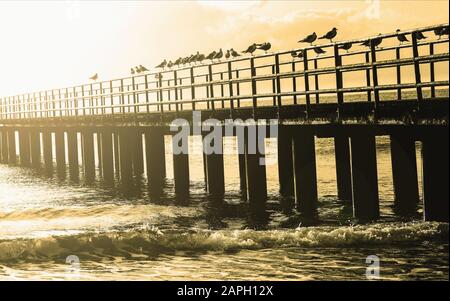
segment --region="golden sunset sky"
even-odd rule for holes
[[[343,1],[254,1],[0,1],[0,96],[75,85],[86,82],[89,76],[97,71],[103,80],[127,76],[130,67],[139,64],[152,67],[165,58],[171,59],[188,55],[196,51],[208,53],[221,47],[226,49],[232,47],[240,51],[253,42],[271,41],[273,50],[284,50],[298,47],[297,40],[314,31],[323,34],[334,26],[339,29],[338,40],[363,37],[385,32],[391,32],[398,28],[405,29],[449,22],[448,1],[390,1],[365,0]]]

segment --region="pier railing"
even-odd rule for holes
[[[66,88],[42,91],[0,98],[0,120],[57,119],[102,115],[102,117],[121,115],[158,113],[163,115],[167,112],[193,110],[229,110],[231,115],[240,108],[251,108],[255,115],[259,107],[268,106],[276,107],[280,112],[283,106],[304,104],[306,116],[314,105],[332,102],[340,106],[349,101],[373,101],[375,109],[384,98],[379,95],[384,91],[395,92],[394,100],[402,100],[402,91],[413,91],[415,96],[414,100],[419,102],[426,98],[435,98],[439,87],[448,87],[449,36],[437,37],[432,30],[449,25],[447,23],[433,26],[398,32],[407,36],[410,42],[399,44],[396,32],[362,39],[311,46],[286,51],[218,60],[177,67],[113,80],[95,82]],[[351,51],[342,50],[339,46],[352,42]],[[314,50],[317,46],[327,52],[318,56]],[[292,58],[291,51],[304,54],[302,58]],[[374,38],[383,38],[383,43],[377,47]],[[370,39],[370,48],[358,45]],[[428,38],[419,40],[417,33],[422,33]],[[437,72],[438,64],[442,64],[443,72]],[[401,72],[409,67],[408,72]],[[427,97],[423,96],[426,88]]]

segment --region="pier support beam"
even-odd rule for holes
[[[216,136],[214,142],[219,144],[220,146],[214,144],[214,151],[208,150],[211,142],[207,137],[203,137],[204,164],[206,168],[207,190],[211,197],[216,198],[223,198],[225,191],[224,169],[223,148],[223,140],[221,135],[220,137]],[[220,148],[217,154],[215,150]]]
[[[316,214],[317,204],[318,200],[317,185],[316,159],[315,150],[315,139],[314,134],[307,130],[301,130],[299,127],[293,134],[293,142],[292,146],[294,174],[294,187],[296,207],[299,212],[307,216],[312,216]]]
[[[120,170],[120,177],[122,185],[127,186],[131,184],[133,179],[132,174],[132,162],[130,146],[130,130],[125,128],[121,128],[118,133],[119,139],[119,148]]]
[[[449,216],[449,146],[448,127],[443,129],[436,129],[427,133],[425,137],[422,141],[423,185],[424,211],[424,219],[427,221],[436,221],[449,222]]]
[[[69,166],[69,173],[71,178],[75,180],[79,178],[79,170],[78,149],[78,145],[77,132],[74,130],[68,130],[67,133],[68,156]]]
[[[52,141],[52,135],[51,131],[46,129],[47,130],[43,130],[42,134],[43,154],[44,160],[44,164],[46,171],[51,171],[53,168],[53,162]]]
[[[113,136],[113,140],[114,158],[115,175],[120,175],[120,162],[119,139],[119,135],[117,131],[114,131]]]
[[[94,135],[92,130],[88,129],[82,131],[82,149],[83,155],[82,153],[84,171],[86,179],[91,180],[95,179],[95,160],[94,139]]]
[[[409,216],[416,213],[419,202],[419,195],[417,170],[415,140],[405,130],[400,133],[397,133],[390,136],[391,157],[392,167],[393,182],[395,198],[394,209],[396,213],[402,216]]]
[[[247,190],[246,170],[245,151],[245,141],[244,137],[240,137],[238,134],[236,141],[237,142],[238,156],[238,163],[240,182],[240,188],[243,193],[243,197],[246,198],[247,196],[246,192]]]
[[[130,146],[132,154],[132,158],[133,170],[135,176],[139,176],[143,174],[144,170],[143,163],[143,147],[142,134],[140,129],[138,128],[134,128],[130,133],[131,137],[131,142]]]
[[[376,149],[375,136],[369,132],[365,132],[352,135],[350,140],[351,146],[352,189],[353,213],[354,217],[363,220],[373,220],[379,218],[379,206],[378,183],[377,172]]]
[[[146,161],[147,175],[148,180],[150,187],[157,188],[162,188],[163,183],[166,176],[165,148],[164,133],[162,128],[153,127],[145,130]]]
[[[110,130],[106,129],[101,132],[101,144],[102,156],[101,154],[102,162],[102,172],[105,182],[110,184],[114,182],[114,167],[113,148],[112,133]]]
[[[31,166],[34,168],[40,168],[41,164],[41,148],[40,131],[36,129],[32,129],[31,131],[30,129],[30,142],[31,162]]]
[[[189,155],[186,153],[182,153],[176,154],[174,151],[173,158],[173,167],[175,187],[175,193],[179,196],[183,197],[189,195],[190,176],[189,173]],[[172,143],[173,149],[177,148],[176,143],[172,136]]]
[[[64,131],[62,130],[56,130],[55,133],[55,148],[56,162],[58,174],[63,177],[66,173],[66,164],[65,143],[65,138]]]
[[[1,132],[1,141],[2,139],[1,148],[1,162],[7,164],[9,160],[8,155],[8,134],[6,129],[3,129]]]
[[[280,126],[278,133],[278,170],[279,178],[280,192],[281,196],[286,197],[292,197],[294,194],[294,180],[293,167],[292,138],[288,128],[284,126]]]
[[[22,166],[29,167],[31,162],[30,157],[30,134],[29,129],[24,129],[24,128],[19,130],[19,151],[20,165]]]
[[[258,148],[258,141],[255,141],[255,137],[249,137],[248,128],[245,128],[245,135],[244,145],[245,151],[245,168],[247,192],[247,199],[249,203],[251,211],[258,213],[266,211],[265,209],[267,198],[267,187],[265,163],[265,154],[264,143],[260,143]]]
[[[338,195],[339,200],[344,201],[351,201],[352,197],[351,176],[350,150],[349,141],[349,137],[345,135],[339,135],[334,137],[336,170],[336,174]]]
[[[13,165],[17,163],[16,145],[16,141],[15,130],[11,129],[9,129],[7,133],[8,137],[8,159],[9,157],[8,163]]]

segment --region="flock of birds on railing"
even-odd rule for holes
[[[165,59],[154,68],[166,70],[166,68],[170,69],[181,66],[203,64],[204,60],[213,62],[216,59],[219,63],[224,56],[226,60],[234,58],[241,56],[238,52],[233,49],[233,48],[226,50],[225,54],[222,48],[218,52],[214,51],[207,55],[198,52],[189,56],[184,57],[180,57],[174,61]],[[312,46],[317,39],[326,39],[333,43],[333,39],[337,36],[337,28],[332,28],[331,30],[319,38],[315,32],[298,41],[298,43],[308,43]],[[266,42],[262,43],[254,43],[241,53],[252,55],[258,50],[262,50],[266,53],[270,50],[272,46],[270,42]],[[373,46],[378,47],[382,43],[383,39],[382,37],[375,37],[377,38],[367,40],[360,44],[362,46],[369,47]],[[434,28],[434,33],[440,40],[443,35],[449,35],[449,26]],[[149,71],[146,67],[141,65],[130,68],[131,75],[143,73]],[[401,45],[405,42],[409,42],[409,41],[405,34],[401,33],[400,29],[397,29],[397,38]],[[352,48],[353,44],[351,41],[338,46],[338,48],[348,52]],[[304,51],[291,51],[291,56],[293,59],[298,58],[303,58],[304,54]],[[319,46],[312,48],[317,55],[318,56],[327,52]],[[421,32],[416,32],[416,40],[421,40],[428,38]],[[95,82],[98,78],[98,73],[89,78]],[[161,74],[156,74],[155,78],[162,78]]]

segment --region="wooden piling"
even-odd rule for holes
[[[68,151],[69,173],[72,180],[77,180],[79,177],[79,169],[78,148],[78,142],[77,131],[72,129],[71,129],[67,131],[67,143]]]
[[[368,131],[363,131],[356,134],[352,134],[350,139],[351,149],[352,186],[352,191],[353,213],[354,217],[363,220],[373,220],[379,218],[379,204],[378,185],[377,170],[376,151],[375,136]]]
[[[315,151],[315,139],[314,134],[307,130],[303,130],[299,128],[294,129],[292,148],[293,155],[294,177],[294,187],[296,207],[299,212],[307,216],[312,216],[316,214],[317,204],[318,199],[317,186],[316,158]]]
[[[25,167],[29,167],[31,162],[30,157],[30,136],[29,129],[25,128],[21,128],[18,132],[19,132],[19,151],[20,165]]]
[[[113,135],[110,129],[104,129],[101,133],[101,148],[102,152],[101,156],[102,162],[101,167],[102,165],[102,172],[103,178],[106,183],[111,184],[114,182],[114,167],[113,144],[113,139],[112,141]]]
[[[40,131],[37,129],[31,129],[30,132],[30,144],[31,162],[31,166],[34,168],[40,168],[41,164],[41,148]]]
[[[418,178],[417,174],[416,151],[414,138],[405,131],[394,134],[390,136],[391,157],[392,167],[393,183],[395,199],[394,200],[394,209],[397,214],[403,216],[409,216],[414,214],[417,212],[419,201]]]
[[[57,129],[59,130],[55,130],[55,146],[56,162],[58,174],[61,176],[65,175],[66,171],[66,164],[65,143],[65,137],[64,132],[65,131]]]
[[[5,129],[4,128],[1,132],[1,151],[0,149],[1,155],[1,162],[7,164],[8,162],[8,139],[7,130]]]
[[[177,154],[173,153],[173,170],[174,174],[175,192],[178,196],[183,197],[189,195],[190,176],[189,173],[189,158],[188,154],[183,153]],[[175,143],[176,143],[174,139],[172,139],[173,148],[175,148]]]
[[[157,127],[153,127],[145,130],[146,159],[147,175],[148,180],[150,186],[155,188],[160,187],[163,183],[166,176],[165,149],[164,133],[162,129]]]
[[[216,143],[220,143],[222,152],[220,153],[216,153],[214,152],[210,154],[205,152],[206,141],[203,138],[204,150],[205,156],[204,154],[205,161],[204,163],[206,167],[207,189],[208,193],[214,198],[223,198],[225,191],[224,169],[223,148],[223,141],[221,137],[220,141],[215,140]]]
[[[95,177],[95,161],[94,138],[94,132],[90,129],[84,129],[82,132],[82,154],[84,171],[86,179],[92,181]]]
[[[349,143],[349,137],[345,135],[338,135],[334,137],[335,154],[336,170],[336,175],[338,195],[339,200],[344,201],[351,201],[352,197],[351,176],[350,150]]]
[[[10,129],[7,131],[8,141],[8,163],[14,165],[17,163],[16,144],[16,140],[15,131],[14,129]]]
[[[430,130],[422,140],[422,152],[423,190],[424,218],[427,221],[432,221],[449,222],[449,216],[449,147],[448,126],[441,129],[436,129]]]
[[[45,128],[42,132],[43,155],[44,159],[44,165],[47,172],[53,170],[53,163],[52,138],[52,134],[51,130]]]
[[[278,169],[280,190],[280,194],[285,197],[290,197],[294,195],[293,166],[292,141],[292,137],[287,126],[279,126],[278,133],[278,139],[277,143],[278,151]]]
[[[144,170],[143,161],[143,146],[142,133],[140,129],[138,128],[133,128],[131,132],[130,133],[131,144],[130,145],[132,155],[132,159],[133,171],[135,176],[139,176],[143,174]]]
[[[132,177],[132,162],[130,146],[130,130],[126,128],[121,128],[118,130],[119,144],[119,149],[120,171],[120,177],[122,185],[127,186],[132,183],[133,178]]]

